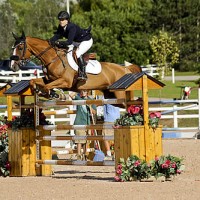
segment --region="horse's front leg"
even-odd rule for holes
[[[31,79],[29,83],[30,85],[31,90],[34,91],[39,92],[39,88],[38,90],[39,86],[40,88],[44,88],[45,84],[44,79],[42,78],[37,78],[35,79]]]

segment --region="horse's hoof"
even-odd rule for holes
[[[41,92],[37,89],[33,90],[37,93]]]
[[[55,99],[59,98],[59,95],[54,91],[50,91],[49,97],[53,99]]]
[[[66,98],[64,94],[62,93],[60,93],[59,96],[59,100],[64,101],[62,100],[66,100]]]

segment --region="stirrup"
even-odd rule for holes
[[[80,71],[78,74],[77,80],[79,80],[86,81],[87,79],[87,75]]]
[[[81,76],[77,77],[77,81],[78,80],[86,81],[87,79],[88,78],[84,76]]]

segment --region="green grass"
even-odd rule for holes
[[[190,76],[195,75],[196,76],[200,74],[196,71],[188,72],[181,72],[175,71],[175,76]],[[171,76],[171,71],[170,74]]]
[[[196,82],[194,81],[176,81],[173,85],[172,81],[160,81],[166,85],[163,88],[159,89],[149,90],[148,94],[149,96],[149,98],[172,99],[180,99],[182,94],[183,94],[183,87],[186,86],[192,87],[191,93],[189,97],[189,99],[197,99],[198,97],[198,85],[194,83]],[[142,96],[142,92],[140,91],[135,91],[135,96]]]

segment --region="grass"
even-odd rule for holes
[[[187,72],[183,72],[175,71],[175,76],[190,76],[195,75],[196,76],[200,74],[196,71]],[[169,76],[171,76],[172,72],[171,74],[171,70],[168,75]]]
[[[164,87],[160,89],[151,90],[150,89],[148,93],[149,97],[155,98],[166,99],[180,99],[183,93],[183,89],[185,85],[186,86],[192,87],[191,93],[189,97],[189,99],[197,99],[198,97],[198,85],[193,81],[176,81],[174,84],[170,81],[160,81],[166,85]],[[142,92],[140,91],[135,91],[135,96],[142,96]]]

